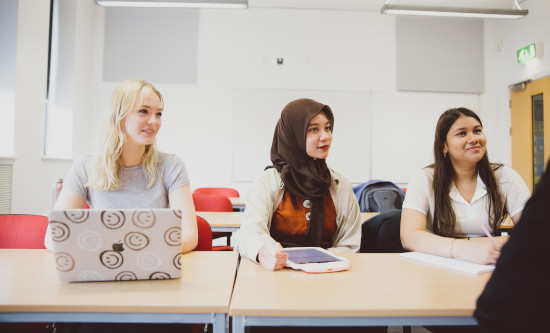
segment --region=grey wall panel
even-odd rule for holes
[[[199,19],[199,9],[149,8],[107,8],[105,16],[105,33],[103,81],[119,81],[130,78],[140,78],[155,83],[195,83],[197,74],[198,23]]]
[[[403,17],[396,17],[397,89],[403,91],[448,92],[459,93],[483,93],[484,85],[483,20],[473,19]]]

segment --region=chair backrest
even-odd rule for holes
[[[226,196],[218,195],[192,194],[196,212],[197,211],[202,211],[225,212],[233,212],[233,207],[230,200]]]
[[[199,194],[203,195],[205,194],[212,195],[216,194],[217,195],[222,195],[228,197],[239,197],[239,193],[236,189],[230,188],[198,188],[193,191],[193,194]]]
[[[45,249],[44,242],[45,235],[48,224],[48,220],[47,216],[18,214],[8,214],[6,215],[0,215],[0,248],[36,249]]]
[[[395,210],[389,210],[376,215],[362,223],[361,229],[362,233],[360,247],[360,253],[398,253],[405,252],[400,239],[401,209],[397,209]]]
[[[195,251],[212,251],[212,233],[211,228],[208,222],[203,218],[197,215],[198,242]]]

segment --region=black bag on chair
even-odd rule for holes
[[[355,187],[354,188],[354,192],[358,200],[361,212],[383,212],[395,209],[401,209],[405,195],[404,190],[392,182],[380,180],[372,180]]]
[[[360,253],[397,253],[406,252],[403,248],[401,243],[400,234],[401,208],[380,213],[362,223],[362,233],[360,249]]]

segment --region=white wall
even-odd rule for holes
[[[372,96],[372,111],[378,115],[365,125],[365,134],[377,133],[391,121],[389,111],[410,121],[410,132],[393,138],[383,133],[371,138],[371,167],[366,179],[379,177],[376,170],[387,170],[383,156],[389,157],[393,167],[411,171],[430,162],[435,119],[430,123],[413,112],[419,109],[434,118],[443,111],[439,94],[435,106],[433,93],[400,93],[396,91],[395,52],[395,18],[372,12],[310,10],[251,9],[242,11],[200,10],[197,84],[156,84],[165,96],[166,111],[159,140],[162,150],[179,154],[187,164],[193,188],[207,186],[231,186],[237,188],[243,196],[251,183],[232,181],[232,151],[234,92],[239,89],[283,89],[369,92]],[[448,94],[450,108],[464,103],[480,112],[489,138],[489,151],[493,160],[510,163],[508,85],[530,77],[548,74],[550,65],[547,57],[537,64],[522,67],[515,63],[515,50],[537,40],[543,40],[550,48],[550,3],[543,0],[527,0],[521,5],[531,11],[528,17],[517,21],[485,21],[485,94],[479,95]],[[13,209],[15,213],[46,213],[50,206],[50,188],[54,177],[65,174],[69,164],[65,162],[41,160],[41,151],[27,139],[41,143],[43,132],[43,107],[45,72],[47,35],[44,23],[48,14],[42,3],[37,10],[33,5],[41,0],[20,0],[20,15],[32,31],[19,37],[19,44],[41,45],[34,53],[31,65],[28,47],[18,50],[18,96],[25,93],[30,107],[16,106],[16,147],[29,149],[23,154],[21,149],[15,152],[19,157],[15,166],[17,176],[14,186]],[[93,149],[93,142],[108,104],[110,94],[116,83],[102,81],[103,35],[104,9],[95,6],[92,0],[80,0],[77,12],[75,67],[75,96],[73,150],[75,156]],[[414,163],[397,158],[404,147]],[[274,64],[277,57],[285,58],[284,66]],[[500,51],[495,48],[499,38],[503,43]],[[27,122],[30,116],[33,122],[31,134]],[[335,140],[346,133],[335,132]],[[380,145],[387,147],[387,151],[380,151]],[[31,114],[18,114],[31,109]],[[406,107],[412,101],[415,107]],[[30,39],[39,39],[36,44]]]
[[[550,2],[543,0],[527,0],[521,3],[522,8],[530,10],[528,16],[519,20],[486,20],[485,25],[485,83],[486,89],[482,97],[482,118],[489,140],[488,147],[491,160],[500,161],[511,165],[511,141],[510,132],[511,120],[509,102],[510,96],[508,86],[529,79],[534,79],[550,75]],[[536,59],[526,64],[518,64],[516,58],[516,50],[537,41],[543,41],[546,51],[543,59]]]
[[[4,129],[0,133],[0,156],[9,156],[13,155],[14,131],[13,132],[14,115],[13,111],[14,107],[15,93],[15,78],[16,74],[14,65],[16,61],[17,29],[18,0],[8,0],[0,2],[0,44],[2,48],[0,55],[0,103],[2,106],[0,109],[0,117]]]
[[[187,165],[193,188],[205,186],[235,186],[244,195],[250,182],[233,182],[232,143],[234,124],[235,91],[245,89],[283,90],[372,91],[395,91],[394,18],[370,12],[264,9],[243,10],[204,10],[200,11],[198,81],[194,85],[156,84],[165,96],[165,112],[163,116],[163,127],[159,135],[159,143],[163,150],[179,154]],[[99,81],[94,110],[105,110],[109,96],[115,84]],[[275,60],[280,57],[284,58],[284,66],[277,65]],[[363,129],[368,136],[370,124],[366,123]],[[99,128],[100,117],[96,117],[95,127]],[[267,136],[272,137],[273,123],[270,131]],[[269,152],[270,146],[265,146],[265,151]],[[105,14],[99,13],[100,21]],[[102,62],[98,56],[95,61]]]
[[[15,100],[14,134],[14,153],[16,157],[13,170],[12,195],[12,212],[43,212],[44,203],[49,201],[50,197],[44,195],[48,180],[44,179],[44,170],[41,159],[44,130],[44,118],[46,87],[48,43],[49,19],[49,2],[38,0],[20,0],[19,5],[17,33],[18,37],[17,46]]]
[[[12,213],[23,213],[46,214],[52,205],[52,187],[56,178],[64,176],[70,167],[71,160],[43,158],[48,49],[49,13],[49,1],[37,0],[19,0],[17,57],[16,70],[14,154],[15,158],[12,188]],[[80,0],[77,15],[78,27],[74,27],[76,43],[73,87],[74,97],[74,112],[73,122],[74,136],[73,149],[77,154],[90,148],[90,138],[94,135],[89,125],[93,116],[91,104],[93,97],[92,81],[93,65],[90,59],[93,55],[89,54],[91,47],[87,42],[93,34],[94,26],[89,23],[95,20],[94,16],[95,6],[92,1]],[[59,130],[70,130],[63,128]]]

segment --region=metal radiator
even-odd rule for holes
[[[0,214],[11,214],[12,194],[12,184],[13,166],[11,163],[7,164],[0,162]]]

